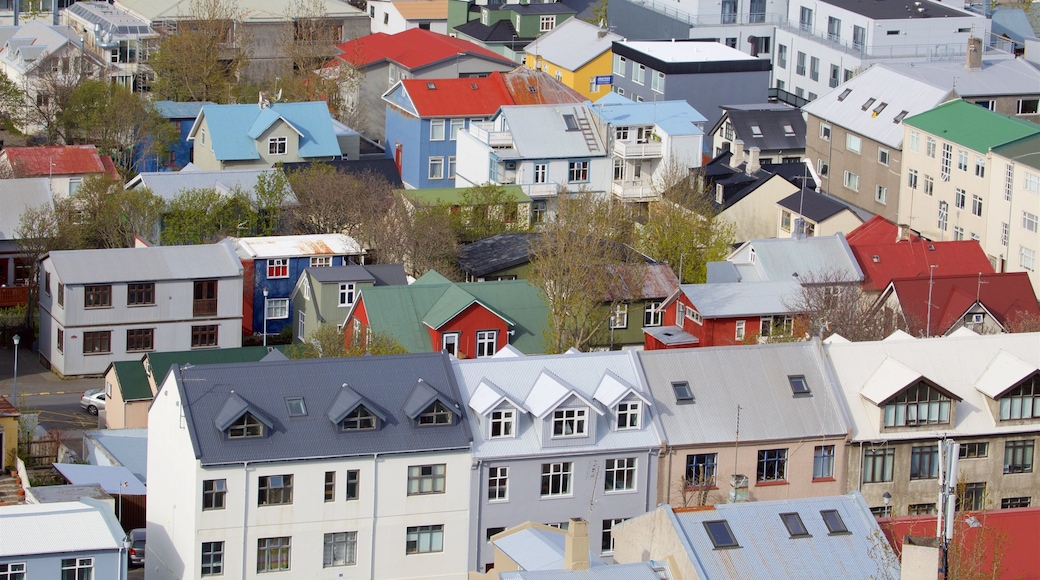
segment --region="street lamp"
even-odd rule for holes
[[[13,378],[14,376],[13,385],[13,392],[14,404],[17,405],[17,400],[18,396],[17,387],[18,358],[18,346],[20,342],[20,336],[17,334],[13,336],[14,352],[14,367]]]
[[[267,320],[268,300],[269,290],[265,287],[263,290],[264,301],[263,324],[263,346],[266,347],[267,345]]]
[[[885,517],[888,517],[890,515],[890,511],[889,504],[892,496],[891,496],[890,492],[886,491],[882,496],[884,501],[885,513]]]

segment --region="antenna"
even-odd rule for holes
[[[978,274],[976,301],[978,303],[980,302],[981,286],[990,282],[981,280],[982,273],[980,271]]]
[[[934,269],[938,268],[939,264],[931,264],[929,267],[929,286],[928,299],[926,304],[927,314],[926,337],[930,337],[930,331],[931,311],[934,306],[932,303],[932,294],[934,282],[933,279]]]
[[[739,423],[741,406],[738,404],[736,415],[735,443],[734,464],[734,474],[738,474],[738,465],[737,458],[739,446]]]

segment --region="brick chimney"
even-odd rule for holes
[[[589,555],[589,547],[588,524],[586,520],[579,518],[571,518],[570,520],[565,542],[564,569],[571,570],[586,570],[590,568]]]

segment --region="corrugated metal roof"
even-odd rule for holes
[[[852,251],[865,274],[864,288],[876,291],[884,290],[893,279],[903,278],[926,277],[933,273],[930,267],[937,266],[945,275],[972,275],[993,273],[993,267],[978,241],[972,240],[930,242],[922,240],[895,242],[895,233],[883,243],[867,244],[850,243]]]
[[[341,53],[338,58],[363,67],[382,61],[391,61],[413,71],[449,59],[456,59],[458,54],[513,66],[514,62],[477,44],[445,35],[417,28],[413,28],[395,34],[377,33],[371,34],[337,45]]]
[[[226,241],[214,244],[85,250],[52,251],[43,259],[51,261],[61,282],[67,285],[145,281],[162,281],[209,278],[233,278],[242,276],[242,266],[230,243]]]
[[[125,401],[148,400],[153,398],[145,368],[140,360],[133,361],[117,361],[112,363],[118,383],[121,398]]]
[[[930,335],[945,334],[957,324],[978,301],[995,320],[1005,328],[1021,316],[1040,316],[1040,309],[1028,272],[995,273],[923,277],[893,280],[892,285],[905,319],[913,335]],[[927,303],[932,305],[932,311],[929,319]]]
[[[609,266],[608,270],[616,276],[620,287],[615,288],[616,292],[612,293],[605,298],[608,302],[616,299],[627,300],[662,299],[672,294],[679,286],[679,279],[668,263],[657,263],[655,264],[624,264]],[[626,280],[630,280],[639,287],[631,288],[626,284]],[[622,275],[627,269],[628,275]],[[643,283],[639,286],[640,278]]]
[[[204,465],[261,461],[276,461],[318,456],[329,457],[450,449],[466,452],[469,447],[469,430],[463,423],[466,417],[446,354],[422,354],[336,358],[182,367],[177,379],[189,432],[196,450],[196,456]],[[376,430],[344,432],[326,416],[344,383],[373,404],[373,408],[388,418]],[[274,424],[260,439],[229,440],[213,426],[222,407],[232,394],[239,397]],[[450,425],[419,427],[401,409],[420,380],[434,390],[463,419]],[[289,419],[286,397],[304,397],[307,416]]]
[[[0,506],[0,527],[3,531],[3,540],[0,544],[0,556],[5,558],[57,553],[76,554],[93,551],[121,550],[125,534],[108,504],[91,498],[74,502]]]
[[[609,420],[596,420],[597,427],[595,436],[568,446],[543,447],[533,423],[533,415],[543,412],[561,399],[576,395],[588,401],[594,401],[595,395],[605,377],[617,378],[632,386],[633,390],[650,398],[634,351],[607,352],[530,356],[510,358],[480,358],[452,362],[464,401],[469,402],[484,381],[490,381],[512,401],[521,402],[526,408],[519,408],[515,438],[488,438],[487,430],[481,426],[476,416],[471,417],[474,455],[479,458],[561,455],[593,449],[603,452],[622,449],[648,449],[660,446],[662,438],[653,422],[644,414],[644,429],[612,431]],[[547,393],[535,394],[539,401],[529,400],[540,380],[544,387],[552,387],[551,383],[560,382],[557,388],[547,388]],[[605,412],[598,403],[589,403],[596,414]]]
[[[1036,155],[1040,148],[1040,134],[1034,135],[1015,140],[993,148],[994,153],[1013,161],[1017,164],[1021,164],[1036,169],[1040,169],[1040,155]]]
[[[617,564],[606,566],[595,566],[586,570],[557,570],[523,571],[502,572],[499,576],[501,580],[662,580],[676,577],[656,568],[667,565],[648,562]]]
[[[997,113],[963,100],[958,99],[905,119],[905,124],[983,154],[988,153],[991,148],[1024,137],[1040,133],[1040,125],[1013,117]]]
[[[128,469],[121,466],[112,466],[54,463],[53,467],[67,480],[74,485],[78,485],[94,483],[99,484],[105,492],[111,495],[146,495],[146,486]]]
[[[0,180],[0,199],[3,205],[4,211],[0,212],[0,240],[16,240],[15,233],[20,224],[21,217],[27,209],[40,207],[42,205],[51,203],[52,197],[49,178],[44,177],[37,178],[5,179]]]
[[[582,103],[586,100],[584,96],[544,72],[521,66],[513,70],[502,74],[502,79],[514,105],[528,105]]]
[[[562,105],[503,106],[499,114],[505,118],[515,148],[523,158],[534,158],[602,157],[605,153],[605,126],[597,115],[592,114],[588,105]],[[584,117],[589,121],[593,143],[591,146],[582,130],[569,130],[563,116],[570,115],[576,118]]]
[[[123,429],[103,429],[84,432],[84,439],[94,441],[98,446],[99,451],[107,454],[107,460],[116,465],[121,465],[130,471],[138,480],[147,485],[147,428],[125,428]]]
[[[564,562],[567,531],[562,530],[543,525],[536,524],[516,530],[510,530],[496,535],[491,542],[496,549],[500,550],[524,571],[541,571],[558,570],[563,567]],[[589,550],[589,562],[591,567],[601,567],[606,565],[593,550]]]
[[[840,435],[847,432],[839,400],[828,376],[819,346],[812,341],[735,347],[716,347],[670,350],[642,351],[639,355],[668,443],[672,445],[726,443],[734,441],[736,410],[740,405],[740,439],[749,441],[805,438]],[[692,403],[677,403],[671,383],[684,381],[689,384],[696,400]],[[794,396],[788,376],[803,376],[813,396]]]
[[[1035,95],[1040,85],[1040,71],[1024,59],[1007,57],[1009,58],[983,58],[981,70],[969,70],[964,65],[963,59],[943,61],[903,63],[893,59],[883,63],[880,66],[909,78],[929,84],[940,89],[949,90],[952,86],[959,96],[966,99],[1004,95]],[[899,82],[907,82],[904,78]]]
[[[600,101],[592,105],[591,110],[613,126],[659,125],[664,127],[669,135],[702,135],[703,131],[696,125],[705,122],[706,118],[686,101],[641,102],[620,102],[613,99],[607,101]]]
[[[889,341],[830,343],[823,346],[836,374],[841,394],[853,420],[853,440],[866,442],[888,440],[925,440],[945,437],[988,436],[1021,432],[1022,425],[1010,425],[991,414],[989,398],[974,387],[1003,350],[1029,365],[1040,365],[1040,333],[1020,333]],[[893,359],[930,380],[944,390],[962,399],[956,406],[953,423],[917,427],[911,430],[881,432],[883,411],[860,394],[868,380],[886,359]],[[999,388],[990,384],[989,389]]]
[[[168,201],[173,199],[185,190],[192,189],[214,189],[220,193],[229,193],[236,190],[244,191],[252,198],[260,175],[273,173],[280,170],[272,168],[220,170],[201,170],[191,164],[177,172],[143,172],[127,183],[128,190],[140,186],[147,187],[153,193]]]
[[[403,79],[399,87],[394,87],[383,97],[385,101],[403,108],[413,110],[419,117],[491,116],[503,105],[513,104],[500,75],[497,72],[487,77],[479,78],[439,79]]]
[[[572,72],[576,71],[604,53],[610,51],[613,42],[623,40],[620,35],[601,29],[598,25],[586,22],[579,18],[570,18],[532,42],[524,49],[525,53],[545,60]]]
[[[796,273],[803,279],[811,275],[842,275],[846,281],[862,281],[863,274],[854,255],[846,242],[843,234],[838,233],[831,236],[815,236],[799,240],[792,238],[762,239],[751,240],[731,254],[727,259],[747,268],[741,268],[742,281],[791,281]],[[754,253],[754,260],[737,262],[746,254],[745,246],[749,246]]]
[[[301,159],[330,157],[340,156],[341,152],[332,124],[332,119],[326,103],[322,102],[272,103],[268,109],[254,104],[208,105],[203,107],[188,137],[192,140],[204,119],[210,128],[209,142],[216,158],[221,161],[250,160],[260,159],[256,138],[262,130],[281,118],[300,134],[298,154]]]
[[[371,282],[378,286],[387,285],[402,285],[407,284],[407,278],[402,264],[357,265],[352,264],[345,266],[322,267],[308,268],[306,270],[314,280],[322,283],[333,282],[358,282],[362,281]]]
[[[6,397],[0,395],[0,417],[16,417],[20,416],[20,413],[15,406],[11,404]]]
[[[228,238],[234,244],[237,254],[244,259],[265,259],[283,257],[298,257],[340,255],[356,256],[365,253],[358,242],[349,236],[342,234],[305,234],[303,235],[273,236],[261,236],[245,238]]]
[[[163,101],[152,101],[153,105],[163,117],[173,120],[178,119],[180,120],[195,119],[204,106],[217,104],[209,101],[193,102]]]
[[[191,0],[120,0],[119,5],[150,21],[184,19],[190,12]],[[236,4],[240,19],[245,22],[259,21],[263,23],[284,22],[286,13],[291,13],[294,5],[290,0],[237,0]],[[347,3],[336,0],[322,0],[319,5],[321,12],[331,18],[355,17],[365,12]]]
[[[744,141],[744,148],[759,147],[761,151],[771,151],[797,152],[805,149],[806,125],[800,109],[792,108],[768,108],[764,109],[734,108],[727,108],[725,113],[716,124],[716,128],[728,119],[732,124],[735,137]],[[758,132],[754,131],[751,127],[758,127]]]
[[[66,146],[17,147],[7,147],[2,151],[11,166],[15,176],[20,178],[62,175],[105,174],[106,170],[94,145],[68,145]]]
[[[706,318],[717,318],[741,316],[787,314],[793,313],[791,303],[799,296],[801,285],[796,281],[779,281],[697,284],[687,284],[681,286],[682,291],[689,299],[696,309]]]

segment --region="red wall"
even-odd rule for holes
[[[361,322],[361,330],[360,339],[364,342],[365,331],[369,326],[369,321],[364,303],[363,296],[359,296],[351,316],[345,323],[344,330],[344,344],[348,351],[351,347],[353,335],[354,322],[355,318]]]
[[[476,358],[476,331],[497,330],[496,351],[508,344],[508,326],[504,320],[479,304],[473,303],[438,329],[429,329],[432,349],[439,352],[442,342],[442,336],[446,333],[459,332],[459,358]]]
[[[685,317],[681,322],[682,329],[695,337],[700,341],[696,346],[701,347],[712,346],[735,345],[744,344],[736,339],[736,321],[745,320],[745,336],[759,335],[761,328],[760,316],[750,316],[748,317],[709,319],[703,319],[702,324],[698,324]],[[681,301],[686,308],[696,310],[685,295],[681,294],[677,300],[672,302],[665,310],[663,317],[663,324],[667,326],[675,326],[677,305]],[[670,348],[649,335],[645,335],[644,346],[645,350],[657,350]]]
[[[253,334],[252,322],[253,318],[253,296],[255,280],[254,260],[242,260],[243,270],[243,310],[242,325],[243,335],[248,336]]]

